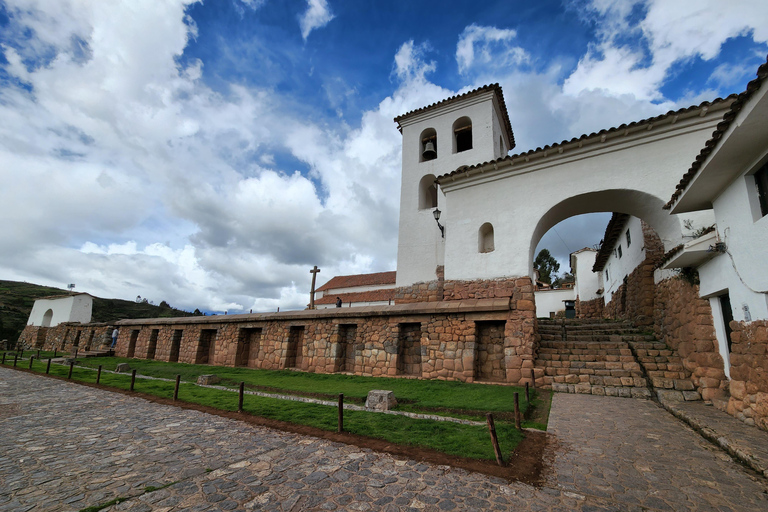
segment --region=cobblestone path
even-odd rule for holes
[[[145,512],[244,510],[385,510],[439,511],[444,510],[583,510],[768,510],[767,482],[739,466],[652,402],[582,395],[556,395],[550,427],[561,443],[547,485],[537,488],[448,467],[416,462],[328,441],[281,432],[197,412],[147,402],[142,399],[0,368],[0,511],[54,510],[75,511],[123,496],[130,499],[103,510]],[[147,487],[158,487],[178,483],[147,493]]]

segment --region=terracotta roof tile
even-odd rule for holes
[[[757,78],[749,82],[745,91],[737,95],[732,95],[728,98],[735,97],[736,99],[731,105],[729,110],[723,115],[723,121],[718,124],[710,139],[705,144],[687,172],[683,176],[677,186],[668,203],[664,204],[664,209],[670,209],[679,198],[692,180],[696,175],[707,158],[718,145],[724,134],[728,129],[740,110],[752,95],[756,91],[761,87],[762,83],[768,75],[768,58],[767,62],[762,64],[757,71]]]
[[[416,109],[396,117],[394,120],[398,125],[398,129],[402,131],[402,127],[400,125],[400,121],[415,114],[425,112],[454,102],[463,99],[481,94],[490,91],[496,92],[502,116],[503,126],[507,133],[510,143],[510,149],[515,148],[515,140],[501,86],[497,83],[486,85],[465,93],[453,96],[427,106]]]
[[[605,266],[614,246],[616,241],[622,233],[624,227],[630,216],[631,215],[614,212],[608,224],[599,250],[596,256],[595,262],[592,269],[593,272],[601,272]]]
[[[355,292],[332,295],[328,295],[314,301],[316,305],[335,304],[337,296],[341,298],[344,304],[347,305],[351,302],[353,303],[362,302],[376,302],[394,300],[395,294],[395,288],[390,289],[385,289],[360,292]]]
[[[336,276],[320,287],[315,291],[323,291],[342,288],[346,288],[360,286],[389,285],[394,285],[396,281],[396,271],[383,272],[367,274],[361,274],[342,276]]]
[[[725,98],[717,98],[710,102],[705,101],[698,105],[694,105],[665,113],[661,115],[629,123],[587,134],[557,143],[555,143],[524,152],[469,166],[462,166],[451,172],[437,177],[438,180],[452,176],[458,175],[489,164],[517,160],[534,156],[545,156],[551,151],[556,150],[559,152],[564,146],[595,138],[636,127],[653,124],[671,117],[724,102],[736,99],[737,95],[733,94]]]

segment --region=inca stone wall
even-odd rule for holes
[[[155,339],[154,359],[169,361],[177,349],[179,362],[193,363],[206,355],[210,358],[207,364],[270,369],[294,368],[298,370],[321,373],[347,372],[369,376],[407,376],[467,381],[484,380],[524,384],[532,367],[536,349],[535,319],[533,310],[516,308],[527,296],[523,299],[503,298],[382,306],[262,314],[120,321],[116,355],[127,357],[133,344],[133,357],[144,358],[151,354],[151,341]],[[247,344],[247,363],[243,362]],[[178,348],[174,349],[174,340],[178,340]]]
[[[111,334],[114,326],[102,323],[81,324],[81,323],[68,322],[52,327],[26,326],[17,341],[27,347],[47,350],[72,351],[76,349],[80,351],[108,348],[111,344]]]
[[[678,277],[674,277],[662,281],[656,285],[654,330],[656,337],[678,352],[687,371],[691,372],[693,382],[705,401],[724,396],[727,382],[724,372],[724,362],[719,353],[711,308],[708,300],[699,298],[699,288]]]
[[[730,325],[732,329],[731,337],[732,341],[730,359],[731,366],[730,397],[727,408],[728,413],[751,425],[755,425],[764,430],[768,430],[768,321],[762,320],[749,323],[732,321]]]
[[[605,306],[604,298],[601,297],[587,301],[582,301],[577,296],[575,307],[576,313],[576,317],[582,319],[588,319],[603,318],[603,314]]]

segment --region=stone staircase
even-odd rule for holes
[[[679,356],[664,344],[656,340],[653,335],[644,334],[627,322],[596,319],[560,320],[540,319],[538,325],[541,338],[535,364],[535,374],[544,387],[563,392],[642,398],[650,398],[659,391],[674,395],[678,399],[691,400],[700,399],[683,367]]]

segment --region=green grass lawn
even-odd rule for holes
[[[425,380],[310,373],[287,370],[264,370],[162,362],[114,357],[99,357],[82,360],[79,364],[95,368],[102,364],[105,369],[113,370],[120,363],[128,363],[142,375],[172,379],[179,373],[183,382],[195,382],[200,375],[215,374],[222,379],[222,385],[236,387],[242,380],[248,388],[287,393],[325,395],[326,399],[334,400],[340,392],[350,401],[362,404],[371,389],[384,389],[393,391],[399,403],[398,410],[418,412],[437,412],[441,409],[448,409],[455,416],[470,416],[483,420],[486,412],[510,412],[514,410],[513,393],[519,392],[521,412],[525,413],[528,406],[523,388],[515,387],[465,383],[453,381]],[[480,411],[480,415],[470,413]]]
[[[347,397],[363,399],[372,388],[393,390],[397,398],[409,402],[398,409],[404,410],[429,411],[432,407],[468,412],[451,416],[469,416],[483,420],[475,411],[502,413],[513,410],[513,391],[520,391],[521,407],[525,408],[524,392],[518,388],[456,382],[363,377],[194,365],[109,357],[84,359],[77,364],[94,368],[102,365],[104,369],[113,370],[119,362],[128,362],[139,374],[174,379],[177,374],[183,375],[178,400],[230,411],[237,410],[238,394],[233,392],[196,386],[192,383],[201,374],[215,374],[229,381],[233,386],[243,380],[248,385],[279,389],[285,392],[324,393],[335,399],[342,392]],[[344,412],[344,429],[348,432],[399,444],[424,447],[463,457],[493,460],[494,455],[486,425],[475,426],[359,411]],[[337,429],[337,409],[329,406],[248,395],[244,396],[244,412],[258,416],[333,431]],[[134,391],[172,399],[175,382],[141,379],[136,379]],[[522,439],[524,434],[516,430],[513,423],[497,419],[496,426],[502,450],[507,455]],[[102,372],[100,385],[127,390],[130,386],[131,375]],[[91,369],[73,368],[72,380],[95,383],[97,372]],[[69,365],[52,364],[50,374],[67,378]],[[47,359],[33,361],[33,371],[45,373]],[[29,363],[26,359],[17,366],[26,369]],[[12,358],[6,361],[6,366],[12,363]]]

